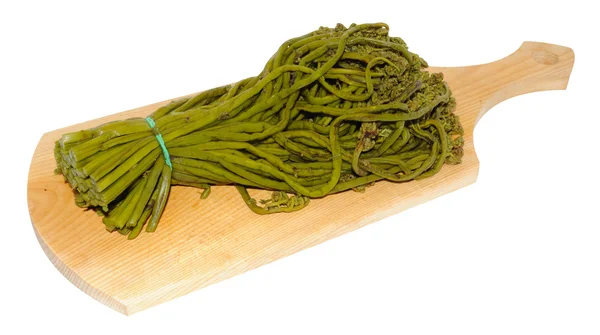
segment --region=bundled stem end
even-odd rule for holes
[[[429,177],[437,173],[445,163],[459,165],[463,152],[463,130],[458,116],[454,114],[455,100],[441,73],[433,74],[423,70],[428,63],[410,51],[402,39],[388,36],[389,28],[385,23],[322,27],[308,34],[285,41],[269,60],[260,74],[233,84],[208,90],[191,97],[172,102],[156,110],[148,120],[137,118],[112,122],[93,128],[63,135],[55,144],[56,172],[62,174],[75,193],[77,206],[94,208],[101,215],[108,231],[117,231],[131,239],[137,237],[144,227],[147,232],[155,232],[167,202],[171,184],[203,188],[202,199],[209,195],[211,185],[235,185],[248,207],[257,214],[292,212],[306,207],[312,199],[352,189],[361,192],[380,179],[402,182]],[[271,198],[256,202],[248,192],[248,188],[273,190]],[[162,144],[166,147],[170,160],[166,157]]]

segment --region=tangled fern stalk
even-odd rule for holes
[[[108,123],[91,129],[65,134],[55,144],[57,169],[73,189],[77,206],[94,208],[104,216],[103,221],[108,231],[118,231],[131,239],[136,237],[145,225],[147,232],[155,231],[167,201],[171,185],[185,185],[204,189],[202,197],[208,196],[211,185],[235,185],[248,207],[259,214],[297,211],[307,206],[310,200],[351,189],[363,191],[365,187],[379,180],[402,182],[429,177],[437,173],[444,163],[458,164],[462,156],[462,128],[454,111],[455,101],[441,74],[432,74],[422,70],[428,66],[423,59],[408,50],[403,39],[389,36],[387,24],[378,23],[324,28],[286,41],[269,60],[260,75],[208,90],[191,97],[174,101],[156,110],[148,119],[136,118]],[[249,195],[247,188],[274,190],[272,198],[258,202]]]

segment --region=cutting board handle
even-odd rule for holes
[[[477,121],[490,109],[497,104],[509,98],[528,93],[549,90],[564,90],[567,86],[574,62],[574,51],[570,48],[557,45],[538,42],[524,42],[519,49],[507,57],[491,63],[464,68],[468,73],[473,75],[471,82],[486,86],[487,97],[483,98],[481,109],[477,117]]]

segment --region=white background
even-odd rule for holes
[[[41,334],[178,334],[183,333],[236,334],[600,334],[600,174],[598,152],[600,130],[597,11],[576,1],[496,2],[371,1],[211,2],[130,3],[125,1],[92,3],[56,1],[4,1],[0,6],[0,108],[1,148],[0,334],[32,333]],[[506,101],[492,109],[480,122],[474,135],[481,166],[478,183],[318,246],[132,316],[123,316],[82,293],[56,270],[40,248],[31,227],[26,202],[26,185],[29,162],[40,136],[47,131],[256,75],[282,41],[326,25],[372,22],[388,22],[393,36],[400,36],[431,65],[458,66],[494,61],[512,52],[526,39],[571,46],[577,55],[568,90],[530,94]]]

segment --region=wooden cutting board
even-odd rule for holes
[[[465,129],[465,152],[462,165],[445,165],[437,175],[427,179],[399,184],[379,182],[364,193],[347,192],[312,201],[306,209],[297,212],[260,216],[249,210],[233,186],[214,187],[209,199],[201,200],[197,188],[174,187],[157,232],[152,234],[142,232],[137,239],[130,241],[117,233],[107,233],[99,217],[92,211],[85,211],[75,205],[72,192],[61,176],[53,173],[55,162],[53,155],[54,142],[64,133],[89,128],[109,121],[148,115],[167,101],[158,103],[53,131],[43,135],[32,158],[28,182],[28,204],[34,231],[45,253],[60,272],[81,290],[110,307],[124,314],[134,313],[276,260],[369,224],[470,184],[477,179],[479,165],[473,145],[473,130],[478,121],[487,110],[502,101],[521,94],[538,91],[565,89],[574,63],[574,52],[567,47],[526,41],[517,51],[505,58],[489,64],[464,67],[431,68],[430,71],[443,73],[457,100],[457,112]]]

